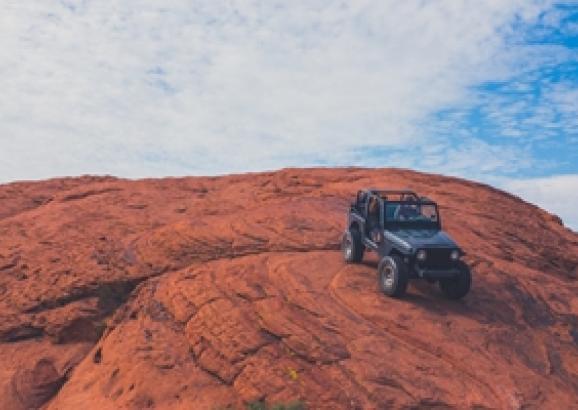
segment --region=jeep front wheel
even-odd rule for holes
[[[460,272],[459,275],[454,278],[448,279],[443,279],[439,281],[440,288],[445,296],[449,299],[455,300],[464,297],[469,291],[471,287],[471,273],[469,268],[464,262],[460,261],[458,267]]]
[[[346,263],[356,263],[361,261],[363,257],[364,250],[364,246],[362,243],[361,236],[360,232],[356,229],[351,229],[344,232],[342,239],[342,248],[344,259]]]
[[[387,256],[380,261],[378,268],[378,277],[380,290],[387,295],[393,297],[400,297],[404,295],[406,291],[409,279],[409,273],[407,267],[401,258],[395,255],[393,256]]]

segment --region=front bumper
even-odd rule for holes
[[[450,267],[442,269],[433,269],[416,265],[414,268],[415,275],[420,278],[435,280],[442,279],[454,278],[460,274],[460,270],[455,267]]]

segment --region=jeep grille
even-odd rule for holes
[[[433,269],[437,269],[446,268],[453,264],[452,263],[450,256],[452,249],[426,249],[427,255],[426,260],[419,265],[421,266]]]

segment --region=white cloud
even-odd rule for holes
[[[568,226],[578,233],[578,174],[568,174],[542,178],[536,178],[521,180],[510,180],[502,183],[503,188],[561,217],[567,227]]]
[[[529,79],[530,83],[525,83],[534,88],[527,91],[514,92],[506,89],[500,94],[486,94],[480,103],[482,111],[496,128],[500,135],[504,137],[522,138],[528,141],[533,141],[551,138],[558,138],[562,140],[578,134],[578,86],[571,81],[553,82],[544,79],[540,85],[535,79]],[[574,60],[578,61],[578,55]]]
[[[386,153],[371,156],[371,149],[360,152],[355,165],[380,167],[389,166],[409,168],[426,172],[434,172],[453,176],[457,176],[490,183],[500,181],[505,177],[495,178],[495,174],[519,175],[522,171],[531,167],[536,161],[528,150],[516,145],[507,145],[495,146],[472,136],[468,136],[458,143],[450,140],[432,141],[426,141],[408,148],[385,148]],[[342,158],[342,165],[346,165],[351,162],[350,158]]]
[[[533,21],[548,2],[523,0],[475,2],[451,0],[431,2],[417,1],[298,1],[216,0],[211,2],[178,0],[156,1],[71,0],[34,2],[13,0],[4,5],[0,19],[0,179],[5,180],[85,173],[110,173],[127,176],[228,172],[307,164],[307,158],[332,163],[347,160],[350,149],[377,145],[403,147],[426,139],[419,123],[441,107],[456,105],[468,98],[468,87],[484,80],[506,78],[521,66],[527,52],[509,50],[505,44],[512,20]],[[465,150],[475,142],[466,142]]]

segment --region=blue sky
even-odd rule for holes
[[[239,0],[168,0],[161,2],[149,0],[46,0],[42,2],[7,0],[0,18],[0,182],[92,173],[131,177],[215,174],[272,169],[288,166],[397,166],[461,176],[499,186],[560,215],[568,226],[578,229],[578,106],[578,3],[540,0],[437,1]]]

